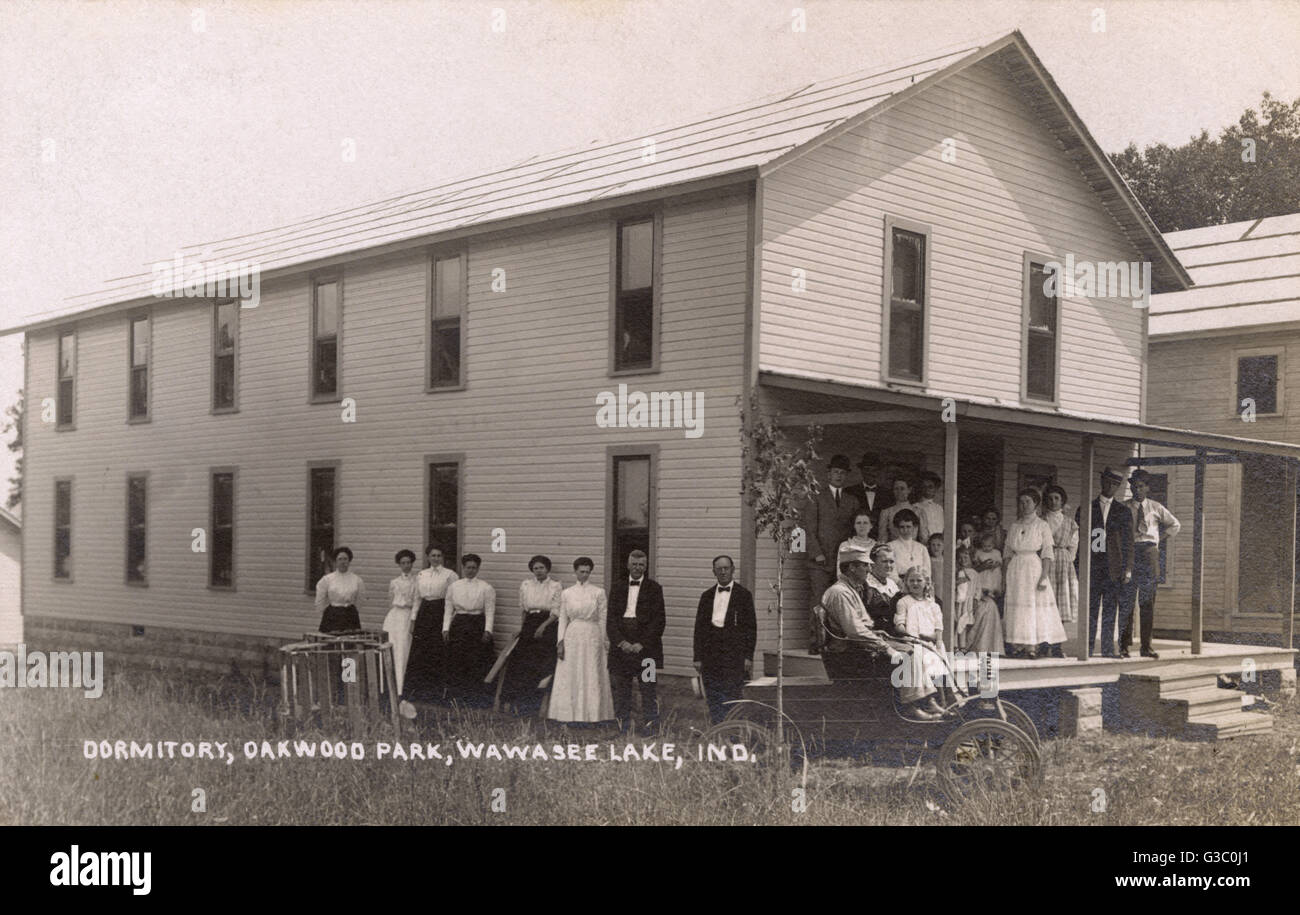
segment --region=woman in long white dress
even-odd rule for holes
[[[396,553],[395,560],[402,573],[390,581],[389,588],[390,609],[384,620],[382,628],[391,644],[395,677],[398,696],[402,694],[407,661],[410,645],[411,615],[418,592],[416,575],[413,571],[415,555],[412,551],[404,549]]]
[[[547,718],[562,722],[595,722],[611,720],[615,717],[607,663],[608,641],[606,634],[607,601],[604,591],[587,582],[595,564],[590,558],[581,557],[573,562],[577,583],[561,592],[556,651],[557,660]]]
[[[1005,582],[1004,637],[1008,642],[1008,656],[1032,659],[1038,656],[1040,647],[1044,647],[1049,655],[1061,657],[1061,646],[1067,638],[1058,613],[1052,583],[1052,568],[1055,547],[1050,527],[1035,512],[1039,499],[1036,491],[1026,488],[1017,496],[1018,517],[1008,528],[1005,546]]]
[[[1078,604],[1078,583],[1074,562],[1079,543],[1079,526],[1066,510],[1068,498],[1064,488],[1054,484],[1046,490],[1046,510],[1044,518],[1052,532],[1054,544],[1054,558],[1052,574],[1054,592],[1060,617],[1063,623],[1075,622]]]

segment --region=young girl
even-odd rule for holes
[[[981,531],[978,537],[978,547],[973,556],[973,566],[977,573],[975,581],[976,600],[985,593],[997,600],[1003,594],[1002,565],[1002,554],[996,546],[995,533],[989,530]]]
[[[974,622],[973,609],[976,572],[974,568],[971,552],[969,548],[959,546],[956,551],[957,569],[955,576],[956,617],[955,622],[955,639],[957,648],[967,650],[967,631]]]
[[[905,572],[903,577],[906,593],[900,597],[895,607],[895,628],[899,633],[918,638],[923,642],[911,652],[912,665],[910,676],[914,678],[913,682],[931,682],[939,691],[938,695],[943,696],[947,682],[946,669],[941,659],[946,651],[942,640],[943,626],[942,610],[931,594],[927,593],[928,578],[920,566],[913,566]],[[923,708],[931,712],[944,710],[932,695]]]

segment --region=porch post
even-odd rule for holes
[[[944,481],[943,487],[944,503],[945,535],[943,539],[944,574],[939,586],[943,612],[945,645],[950,652],[955,650],[955,599],[956,542],[959,531],[957,517],[958,457],[958,435],[957,422],[945,422]]]
[[[1297,528],[1297,475],[1300,470],[1300,464],[1288,458],[1286,462],[1286,478],[1285,497],[1290,519],[1287,529],[1290,534],[1285,550],[1290,554],[1281,566],[1289,571],[1289,579],[1281,591],[1286,599],[1283,613],[1282,630],[1283,648],[1291,648],[1294,643],[1294,625],[1296,594],[1296,579],[1295,548]]]
[[[1079,508],[1080,542],[1078,552],[1078,583],[1079,605],[1076,617],[1076,635],[1078,643],[1078,660],[1088,660],[1091,648],[1089,641],[1089,620],[1091,601],[1090,589],[1092,550],[1091,505],[1094,498],[1094,438],[1090,435],[1083,435],[1082,440],[1081,469],[1082,489],[1082,502]]]
[[[1194,489],[1190,625],[1190,651],[1192,655],[1200,655],[1202,644],[1203,607],[1204,486],[1205,466],[1205,450],[1199,447],[1196,451],[1196,461],[1194,469]]]

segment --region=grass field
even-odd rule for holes
[[[535,724],[492,713],[445,710],[421,718],[414,736],[408,725],[402,743],[436,744],[455,760],[374,758],[378,743],[393,743],[391,725],[375,720],[367,734],[350,736],[342,722],[325,730],[275,720],[275,695],[253,682],[187,684],[141,674],[108,684],[101,699],[86,700],[77,689],[0,690],[0,824],[94,825],[629,824],[727,824],[1300,825],[1300,705],[1294,697],[1277,706],[1273,734],[1209,744],[1103,733],[1045,742],[1042,788],[953,806],[936,790],[932,770],[821,759],[811,766],[799,800],[800,779],[780,767],[695,759],[705,721],[702,703],[670,692],[665,733],[656,743],[672,742],[683,763],[609,759],[611,746],[622,757],[628,741],[609,730],[539,733]],[[152,742],[162,741],[222,743],[234,759],[182,758],[179,744],[172,759],[87,759],[86,740]],[[456,740],[543,748],[549,756],[555,744],[595,745],[596,761],[461,759]],[[310,758],[261,758],[263,748],[278,754],[283,740],[311,742],[358,741],[366,759]],[[244,743],[252,741],[254,759],[245,758]]]

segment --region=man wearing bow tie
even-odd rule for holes
[[[1089,630],[1089,648],[1096,642],[1099,613],[1102,627],[1102,657],[1116,658],[1114,643],[1116,616],[1132,578],[1133,566],[1133,518],[1130,509],[1115,496],[1124,478],[1107,466],[1101,474],[1100,493],[1093,501],[1090,508],[1090,524],[1081,517],[1081,507],[1075,516],[1080,528],[1081,547],[1086,530],[1090,549]],[[1075,556],[1076,573],[1079,559]]]
[[[879,457],[873,453],[863,453],[857,466],[861,477],[861,482],[845,487],[845,492],[857,499],[860,511],[866,511],[870,513],[873,527],[876,532],[872,535],[878,540],[887,540],[891,538],[882,536],[879,527],[879,517],[882,509],[886,507],[891,499],[882,484],[882,463]]]
[[[618,580],[611,589],[608,602],[607,629],[609,648],[608,666],[615,714],[621,730],[630,728],[632,684],[637,682],[641,695],[641,713],[645,730],[652,735],[658,725],[657,677],[664,664],[662,642],[666,619],[662,587],[646,575],[648,559],[644,551],[634,550],[628,556],[628,578]]]
[[[1119,612],[1120,632],[1119,639],[1120,657],[1127,657],[1131,643],[1134,602],[1138,604],[1141,630],[1140,637],[1140,653],[1142,657],[1159,658],[1152,649],[1151,634],[1154,618],[1154,602],[1160,577],[1159,544],[1163,538],[1175,536],[1181,529],[1180,521],[1162,504],[1148,497],[1150,476],[1144,469],[1137,469],[1131,474],[1129,482],[1134,496],[1126,503],[1134,518],[1134,570]]]
[[[742,698],[743,684],[751,673],[757,628],[752,594],[740,584],[733,581],[734,563],[730,556],[722,555],[713,560],[713,571],[718,583],[703,592],[699,601],[694,633],[694,667],[700,675],[708,704],[711,721],[715,724],[720,722],[728,711],[727,702]]]

